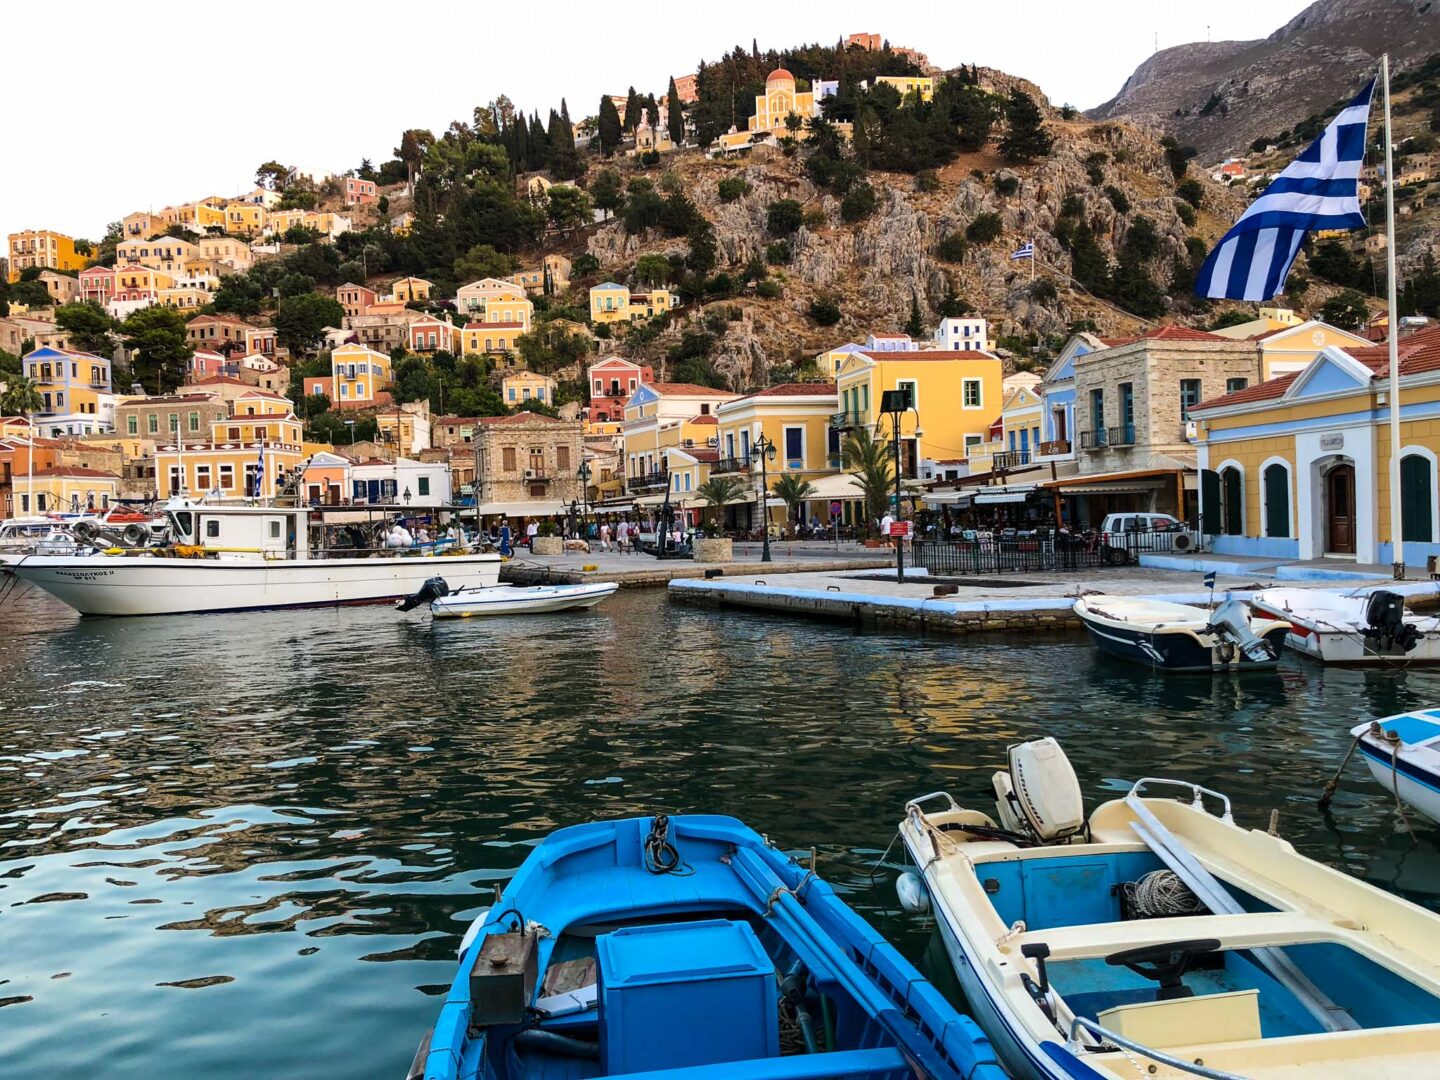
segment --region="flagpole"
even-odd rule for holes
[[[1397,279],[1395,245],[1393,147],[1388,53],[1381,57],[1381,73],[1383,86],[1386,229],[1389,372],[1389,418],[1390,440],[1389,478],[1390,500],[1389,512],[1392,549],[1392,572],[1395,580],[1403,580],[1405,574],[1400,485],[1400,457],[1401,453],[1397,291]]]

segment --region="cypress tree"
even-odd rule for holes
[[[548,138],[544,127],[541,123],[537,112],[531,114],[529,136],[530,168],[535,169],[544,168],[549,162],[548,148]]]
[[[918,298],[913,288],[909,318],[905,327],[906,333],[913,339],[918,339],[924,336],[925,329],[920,308],[918,302]]]
[[[598,116],[598,136],[602,153],[607,156],[611,155],[619,144],[622,132],[622,126],[617,107],[609,95],[604,95],[601,101]]]
[[[1011,91],[1005,109],[1008,131],[999,148],[1006,160],[1012,163],[1028,163],[1049,154],[1054,138],[1044,129],[1042,114],[1032,98],[1017,88]]]
[[[629,133],[633,132],[639,120],[639,114],[642,106],[641,101],[633,86],[629,87],[624,115],[622,120],[624,132]]]
[[[667,107],[668,134],[672,142],[678,147],[683,140],[684,134],[684,125],[683,104],[679,98],[675,81],[672,75],[669,81],[666,99]]]

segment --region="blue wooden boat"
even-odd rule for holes
[[[983,1034],[833,892],[832,888],[733,817],[686,815],[601,822],[560,829],[536,846],[493,908],[477,917],[461,944],[459,967],[434,1028],[422,1041],[408,1076],[414,1080],[628,1077],[632,1080],[798,1080],[833,1077],[1005,1079]]]

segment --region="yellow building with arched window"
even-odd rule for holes
[[[765,93],[755,98],[755,112],[747,121],[747,131],[733,131],[720,136],[719,142],[721,149],[735,149],[771,138],[778,138],[791,135],[796,138],[806,138],[805,122],[817,114],[813,91],[798,91],[796,77],[785,68],[778,68],[767,75]],[[792,113],[800,119],[802,125],[792,133],[787,126],[787,119]]]

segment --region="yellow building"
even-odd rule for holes
[[[921,460],[953,460],[965,456],[969,447],[988,442],[989,428],[1002,409],[1002,361],[986,352],[959,350],[910,350],[896,351],[861,350],[848,356],[837,377],[839,423],[843,430],[870,425],[881,439],[892,438],[892,420],[878,412],[884,391],[910,388],[915,409],[902,415],[900,426],[902,470],[906,477],[918,477]]]
[[[226,221],[224,208],[207,202],[201,201],[163,208],[158,215],[166,226],[178,225],[198,234],[203,234],[212,226],[223,229]]]
[[[508,408],[522,408],[531,403],[555,405],[556,382],[552,377],[524,370],[520,370],[504,375],[501,386],[502,399]]]
[[[1254,338],[1260,346],[1265,376],[1271,378],[1300,371],[1328,347],[1336,347],[1341,349],[1364,348],[1374,344],[1368,339],[1314,319],[1262,333]]]
[[[224,207],[226,233],[241,235],[258,235],[264,231],[267,223],[267,212],[264,206],[246,202],[230,202]]]
[[[164,232],[166,225],[159,215],[144,211],[131,213],[122,219],[122,232],[125,239],[146,239]]]
[[[841,476],[841,430],[831,422],[838,407],[836,384],[830,382],[782,384],[723,402],[716,411],[718,460],[711,466],[711,475],[733,475],[743,479],[755,494],[740,512],[749,515],[748,525],[758,526],[758,486],[761,474],[757,447],[762,439],[776,450],[773,457],[766,455],[765,477],[772,490],[776,478],[790,473],[812,484],[813,498],[800,508],[801,520],[829,520],[828,505],[834,498],[850,499],[859,497],[849,477]],[[783,503],[778,506],[770,498],[770,520],[783,520],[786,511]]]
[[[99,414],[102,396],[109,396],[111,389],[111,363],[109,359],[87,353],[43,347],[34,350],[24,356],[22,362],[25,374],[34,384],[44,403],[43,414],[53,416],[91,416]]]
[[[1393,562],[1390,522],[1390,448],[1387,345],[1348,348],[1327,347],[1303,369],[1203,402],[1191,410],[1199,461],[1202,526],[1217,553],[1299,559],[1354,558],[1358,563],[1388,565]],[[1401,520],[1405,564],[1415,566],[1440,553],[1440,501],[1437,497],[1437,460],[1440,456],[1440,328],[1431,328],[1400,339]]]
[[[183,311],[194,311],[210,303],[213,298],[209,290],[199,285],[185,285],[159,290],[158,303],[162,306],[171,307]]]
[[[160,290],[174,288],[175,280],[173,275],[157,269],[136,264],[129,264],[119,268],[116,272],[116,299],[158,299]]]
[[[526,331],[525,323],[517,322],[488,322],[472,321],[460,330],[461,355],[479,355],[493,353],[514,354],[517,350],[517,338]]]
[[[595,323],[627,322],[650,318],[673,310],[676,305],[676,298],[669,290],[661,288],[654,289],[647,293],[632,293],[628,287],[612,282],[606,282],[589,289],[591,321]]]
[[[172,275],[180,275],[188,262],[200,256],[200,249],[198,245],[177,237],[161,236],[151,240],[125,240],[116,245],[117,265],[134,264],[162,270]]]
[[[731,393],[693,384],[663,383],[642,383],[625,404],[623,438],[627,491],[633,495],[652,495],[663,490],[670,484],[666,451],[672,448],[689,449],[714,448],[710,440],[716,437],[716,411],[721,404],[737,396]]]
[[[18,281],[22,271],[31,268],[51,269],[65,271],[79,271],[85,267],[86,259],[76,252],[73,238],[52,230],[27,230],[8,235],[9,282]]]
[[[235,271],[245,271],[253,265],[254,255],[248,245],[242,241],[229,236],[205,236],[197,245],[198,259],[192,259],[187,265],[187,269],[195,262],[209,262],[223,265]]]
[[[912,94],[918,94],[920,101],[928,102],[932,100],[934,93],[934,81],[933,77],[898,76],[882,75],[877,77],[876,83],[891,86],[901,95],[902,102]]]
[[[106,510],[119,496],[121,478],[114,473],[85,467],[60,465],[35,469],[33,473],[15,473],[10,478],[10,490],[16,515],[22,516],[34,513],[78,513],[88,510]]]
[[[771,137],[777,138],[792,135],[797,138],[804,138],[807,134],[804,122],[817,114],[813,91],[798,92],[795,76],[784,68],[778,68],[767,76],[765,93],[755,98],[755,112],[747,121],[747,130],[743,132],[731,132],[721,136],[719,141],[722,149],[732,149]],[[786,121],[792,114],[801,122],[800,127],[791,133]]]
[[[414,277],[405,277],[393,282],[391,288],[391,297],[393,302],[404,304],[429,300],[433,286],[431,282]]]
[[[376,402],[379,395],[388,391],[393,382],[393,371],[390,356],[359,344],[345,344],[332,351],[331,401],[340,406]]]

